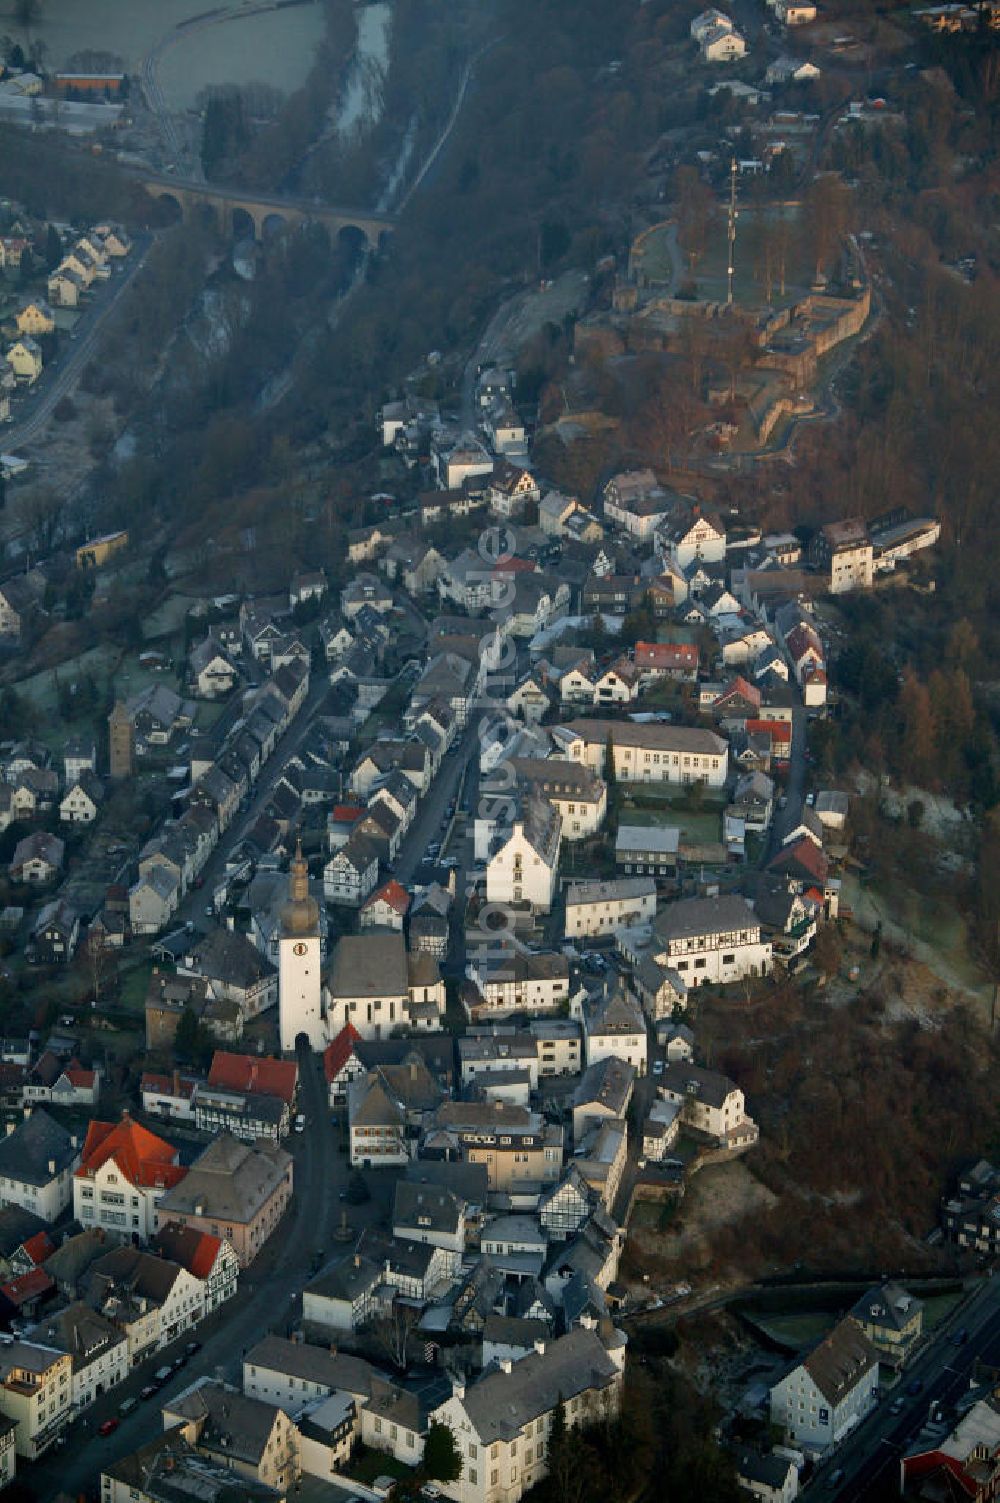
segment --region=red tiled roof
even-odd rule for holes
[[[40,1231],[22,1243],[22,1248],[25,1254],[36,1267],[41,1264],[56,1251],[56,1247],[45,1231]]]
[[[815,881],[821,884],[825,883],[828,871],[828,864],[825,855],[813,842],[810,838],[804,836],[792,844],[778,852],[769,864],[769,869],[779,870],[797,866]]]
[[[119,1170],[132,1185],[149,1187],[174,1187],[188,1171],[177,1163],[178,1153],[172,1146],[126,1115],[118,1124],[93,1120],[89,1124],[77,1177],[87,1178],[113,1159]]]
[[[352,1054],[355,1042],[361,1041],[362,1036],[349,1021],[329,1044],[324,1052],[323,1059],[325,1077],[329,1085],[334,1081]]]
[[[73,1059],[62,1074],[74,1088],[93,1088],[96,1077],[96,1071],[84,1069],[77,1061]]]
[[[156,1245],[164,1256],[179,1264],[197,1278],[204,1280],[209,1276],[214,1266],[222,1244],[222,1239],[178,1222],[168,1222],[159,1232],[156,1239]]]
[[[746,679],[738,674],[724,689],[719,697],[718,703],[731,696],[739,696],[758,708],[761,703],[761,691],[754,686],[750,685]]]
[[[208,1078],[209,1085],[218,1088],[278,1097],[289,1105],[294,1101],[298,1079],[298,1067],[295,1061],[227,1052],[215,1050]]]
[[[746,732],[769,733],[774,741],[790,742],[792,734],[792,727],[790,722],[779,720],[772,720],[748,718],[745,723]]]
[[[381,900],[386,903],[402,916],[406,913],[410,903],[410,896],[396,879],[389,879],[383,886],[372,893],[361,907],[366,908],[372,906]]]
[[[362,817],[365,811],[361,806],[339,804],[334,806],[331,817],[332,820],[343,823],[353,822]]]
[[[0,1292],[13,1304],[18,1307],[56,1287],[50,1275],[42,1268],[35,1267],[27,1273],[0,1286]]]
[[[635,648],[635,664],[640,667],[679,668],[697,668],[699,661],[699,651],[697,645],[690,643],[655,643],[637,642]]]
[[[144,1072],[141,1077],[140,1090],[150,1090],[166,1095],[174,1095],[174,1076],[152,1072]],[[177,1082],[179,1094],[186,1099],[191,1099],[198,1084],[197,1077],[179,1075]]]
[[[536,573],[536,565],[533,561],[513,556],[509,556],[501,559],[494,567],[493,574],[516,573]]]

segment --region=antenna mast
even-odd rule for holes
[[[731,186],[728,219],[728,255],[727,278],[727,306],[731,306],[733,302],[734,260],[735,252],[736,226],[738,215],[736,204],[737,170],[737,163],[734,155],[731,161]]]

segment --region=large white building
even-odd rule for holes
[[[0,1140],[0,1206],[16,1205],[33,1212],[53,1224],[72,1201],[74,1173],[80,1162],[79,1141],[42,1109],[36,1107],[21,1124],[8,1126],[7,1135]]]
[[[539,1342],[533,1352],[516,1362],[502,1358],[498,1369],[468,1387],[455,1383],[452,1396],[429,1415],[430,1421],[448,1425],[462,1455],[462,1473],[457,1481],[440,1483],[442,1492],[456,1503],[515,1503],[547,1474],[547,1443],[555,1408],[562,1402],[568,1429],[619,1412],[623,1375],[626,1337],[618,1330],[603,1339],[594,1330],[581,1326],[551,1343]]]
[[[309,892],[308,869],[299,847],[291,864],[289,900],[281,911],[279,947],[279,1022],[280,1044],[283,1052],[294,1051],[299,1035],[305,1035],[312,1050],[322,1052],[328,1041],[322,1010],[321,946],[318,905]]]
[[[723,984],[751,976],[765,976],[772,969],[772,947],[770,941],[762,939],[760,922],[745,900],[736,894],[722,897],[685,899],[665,905],[655,920],[651,952],[656,962],[677,972],[688,987],[710,983]]]
[[[844,1319],[770,1390],[771,1423],[783,1430],[786,1442],[814,1456],[821,1456],[834,1448],[868,1415],[878,1402],[879,1353],[851,1318]]]
[[[647,1035],[645,1019],[640,1005],[632,995],[623,990],[619,990],[592,1007],[582,1008],[582,1020],[585,1034],[586,1062],[588,1067],[608,1057],[613,1057],[632,1065],[641,1076],[646,1073],[647,1051]]]
[[[113,1239],[124,1243],[137,1237],[141,1243],[150,1240],[157,1226],[157,1207],[166,1193],[183,1179],[188,1171],[180,1164],[178,1151],[125,1114],[117,1125],[91,1120],[73,1183],[73,1214],[86,1230],[100,1228]]]
[[[724,738],[711,731],[694,727],[612,721],[597,719],[581,719],[553,729],[553,738],[566,756],[584,763],[604,776],[609,743],[612,748],[615,778],[627,782],[663,782],[683,785],[703,781],[708,787],[719,788],[725,785],[728,768],[728,746]]]
[[[568,940],[612,934],[622,927],[651,923],[656,911],[656,884],[654,878],[642,876],[609,880],[571,883],[566,890],[565,936]]]
[[[503,839],[487,862],[487,902],[492,904],[527,903],[534,911],[549,912],[555,891],[561,835],[561,818],[555,807],[545,799],[529,796],[522,800],[508,837]]]

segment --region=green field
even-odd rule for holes
[[[735,254],[734,298],[737,303],[754,306],[765,301],[764,269],[766,245],[769,237],[775,243],[775,226],[784,224],[785,292],[781,297],[779,279],[773,285],[771,302],[776,306],[799,300],[810,290],[814,269],[803,246],[798,209],[794,206],[770,206],[765,208],[747,207],[739,209]],[[710,301],[725,301],[727,294],[728,243],[726,214],[721,208],[710,230],[706,252],[698,262],[694,274],[698,297]]]

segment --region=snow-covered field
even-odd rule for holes
[[[289,93],[304,81],[323,33],[323,12],[319,4],[305,4],[212,25],[196,25],[174,45],[164,51],[159,77],[169,106],[180,111],[192,107],[199,91],[209,83],[246,83],[259,80]],[[32,28],[33,35],[44,41],[46,66],[60,70],[74,53],[85,50],[102,51],[119,56],[128,71],[134,71],[143,57],[181,23],[214,8],[219,0],[45,0],[40,19]],[[0,0],[0,31],[19,38],[22,32],[15,19],[15,0]]]

